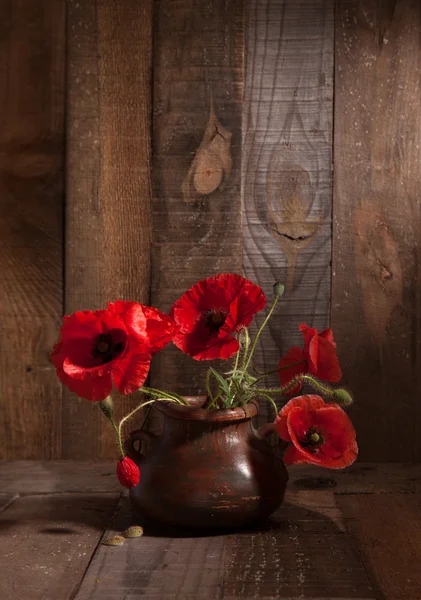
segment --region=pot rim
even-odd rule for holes
[[[256,399],[250,402],[244,407],[238,407],[230,409],[226,409],[210,410],[201,408],[207,399],[207,396],[181,396],[189,402],[190,406],[187,406],[167,401],[163,399],[155,403],[154,408],[176,419],[194,421],[221,422],[236,422],[248,420],[257,415],[259,411],[259,406]]]

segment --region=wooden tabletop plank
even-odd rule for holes
[[[16,600],[67,600],[73,597],[86,568],[118,499],[118,493],[102,493],[100,494],[59,494],[21,497],[16,500],[5,510],[0,513],[0,554],[2,558],[0,585],[0,597]]]
[[[133,600],[140,597],[144,600],[161,599],[205,600],[217,598],[319,598],[323,597],[372,599],[374,597],[362,563],[352,548],[349,537],[345,532],[333,492],[327,490],[316,493],[305,491],[287,493],[286,503],[267,524],[239,532],[211,532],[177,531],[166,526],[152,525],[133,513],[126,499],[122,498],[112,527],[106,532],[105,537],[121,533],[129,525],[135,523],[143,525],[145,532],[142,538],[127,540],[123,546],[116,547],[100,546],[91,563],[75,600]]]
[[[83,491],[90,492],[109,491],[122,491],[115,475],[116,462],[83,462],[68,460],[62,461],[0,461],[0,479],[1,493],[39,493]],[[289,490],[315,490],[331,489],[335,494],[362,493],[408,493],[421,492],[421,463],[390,464],[376,463],[357,463],[351,467],[342,471],[335,471],[307,465],[297,465],[289,468]]]
[[[0,461],[0,484],[2,493],[39,494],[81,492],[121,492],[122,488],[116,477],[116,463],[100,462],[96,463],[90,462],[78,462],[70,461]]]
[[[360,551],[377,598],[388,600],[404,600],[421,598],[421,571],[419,567],[421,560],[421,494],[378,494],[374,495],[357,495],[339,496],[338,502],[343,512],[346,525]]]
[[[0,493],[0,512],[4,510],[17,498],[18,498],[18,495],[13,493]]]

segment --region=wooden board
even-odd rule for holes
[[[421,160],[421,114],[419,109],[421,56],[419,33],[421,25],[421,5],[415,0],[379,3],[373,0],[338,2],[336,13],[335,141],[334,198],[334,242],[332,319],[345,381],[355,392],[356,402],[351,414],[357,428],[362,460],[377,461],[408,461],[421,459],[421,406],[419,400],[421,393],[421,257],[420,252],[421,220],[418,170]]]
[[[133,300],[148,303],[150,271],[150,148],[152,0],[126,0],[123,5],[117,0],[100,0],[94,3],[71,0],[68,4],[68,114],[66,247],[66,286],[65,313],[83,309],[97,309],[116,299]],[[97,407],[66,393],[64,402],[63,425],[63,458],[111,458],[117,455],[112,429]],[[135,401],[126,396],[117,402],[118,414],[125,414]]]
[[[118,492],[122,489],[115,475],[116,462],[99,462],[63,460],[59,461],[0,461],[0,482],[2,494],[11,495],[22,492],[39,494],[81,492]],[[358,463],[347,469],[334,471],[309,465],[296,465],[288,468],[290,478],[288,486],[289,493],[318,493],[325,490],[340,494],[375,494],[394,493],[401,494],[421,493],[421,463],[392,464]]]
[[[121,492],[122,488],[116,477],[116,461],[110,463],[106,462],[94,463],[86,461],[82,462],[62,460],[58,461],[8,461],[0,462],[0,477],[1,493],[14,494],[27,494],[74,493],[81,492],[91,493],[114,492]]]
[[[159,0],[155,2],[154,41],[153,193],[152,274],[152,303],[166,312],[178,298],[197,281],[217,273],[241,271],[241,200],[240,196],[241,154],[241,106],[243,91],[243,50],[244,22],[243,2],[236,0]],[[204,372],[210,364],[194,362],[174,347],[169,347],[154,358],[151,373],[152,385],[183,393],[201,393],[205,389]]]
[[[332,492],[302,493],[289,495],[286,503],[266,527],[235,533],[204,535],[199,532],[187,531],[177,532],[168,527],[146,526],[142,519],[132,514],[129,506],[122,500],[114,522],[104,537],[119,533],[132,523],[144,524],[145,532],[143,537],[126,541],[121,547],[100,546],[91,563],[75,600],[94,600],[106,597],[130,600],[140,597],[145,600],[160,599],[206,600],[224,598],[374,598],[362,564],[352,549],[338,517],[338,512]]]
[[[297,327],[303,322],[321,329],[329,325],[331,274],[331,196],[333,61],[333,1],[319,0],[253,0],[247,3],[248,33],[246,51],[247,62],[243,120],[243,165],[242,172],[244,203],[244,272],[247,277],[259,283],[269,298],[273,298],[272,285],[278,280],[286,285],[286,292],[263,336],[255,358],[260,370],[273,370],[284,352],[293,345],[302,345],[302,337]],[[275,374],[267,380],[271,386],[279,386],[279,378]],[[262,312],[255,320],[259,325],[264,316]]]
[[[409,599],[421,598],[421,573],[419,566],[421,559],[421,494],[401,495],[340,496],[337,500],[342,511],[346,525],[354,538],[356,545],[360,548],[367,571],[377,598],[384,598],[388,600]]]
[[[20,498],[0,514],[0,550],[2,557],[2,572],[0,580],[0,597],[16,600],[67,600],[73,598],[80,581],[117,501],[118,494],[103,494],[97,495],[90,494],[76,495],[66,494]]]
[[[62,312],[62,231],[63,206],[65,4],[64,0],[4,0],[0,6],[0,234],[0,374],[0,459],[25,458],[40,459],[59,458],[61,451],[61,389],[49,358],[57,334]]]
[[[290,479],[289,487],[299,490],[314,490],[330,489],[337,494],[366,494],[401,493],[406,494],[421,492],[421,463],[390,464],[374,463],[362,463],[358,462],[345,470],[331,470],[309,465],[295,465],[288,468]]]

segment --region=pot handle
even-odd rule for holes
[[[271,433],[275,432],[275,427],[273,423],[266,423],[256,430],[256,436],[260,439],[264,439],[268,437]]]
[[[147,451],[154,440],[157,436],[149,432],[141,430],[135,430],[130,433],[128,437],[124,441],[123,445],[125,451],[129,457],[138,461],[141,461],[146,453],[146,452],[140,452],[134,448],[134,443],[137,441],[145,442],[147,446]]]

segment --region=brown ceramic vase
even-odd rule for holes
[[[133,431],[125,443],[126,452],[139,466],[141,473],[139,485],[130,490],[131,501],[137,511],[145,517],[178,526],[217,527],[236,527],[246,525],[265,518],[272,514],[282,503],[288,479],[286,468],[273,449],[252,426],[252,418],[258,413],[258,404],[251,402],[247,407],[212,411],[202,408],[206,399],[202,397],[186,397],[190,407],[166,402],[156,402],[155,407],[162,418],[162,432],[158,436],[142,431]],[[137,440],[142,442],[142,453],[135,450],[134,445]]]

